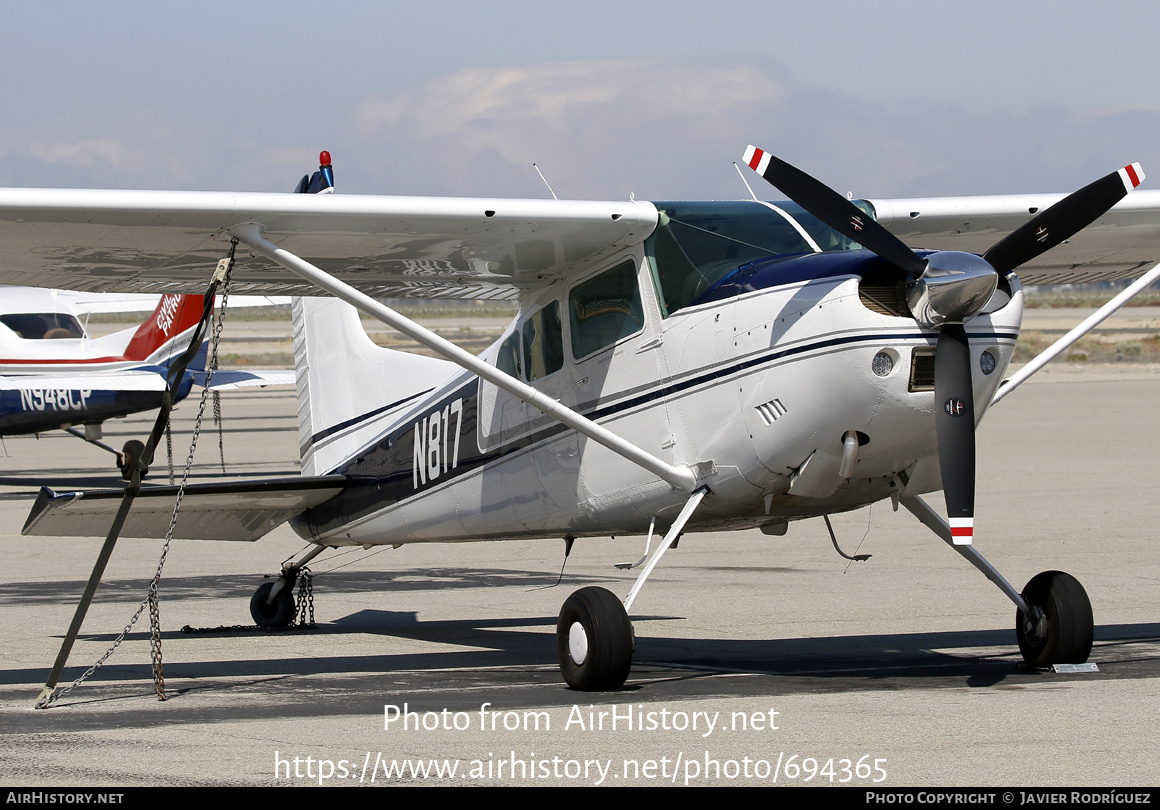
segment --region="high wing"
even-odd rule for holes
[[[1141,275],[1160,260],[1160,191],[1136,190],[1073,238],[1018,268],[1018,276],[1024,284],[1063,284],[1128,279]],[[869,200],[878,221],[911,247],[938,250],[956,250],[981,254],[1009,233],[1066,196],[1062,194],[1029,194],[1023,195]]]
[[[35,189],[0,189],[0,243],[6,247],[0,282],[87,291],[200,292],[215,262],[227,252],[231,226],[259,223],[266,238],[366,293],[379,297],[517,298],[521,289],[542,287],[564,278],[571,267],[585,265],[649,235],[658,220],[656,207],[643,201],[576,201],[251,193]],[[1160,258],[1160,191],[1137,191],[1073,239],[1019,270],[1025,283],[1053,283],[1131,278]],[[912,247],[980,252],[1064,195],[1025,195],[868,200],[880,222]],[[255,255],[238,264],[233,290],[261,294],[310,294],[316,292],[298,277]]]
[[[563,277],[572,266],[588,263],[647,236],[658,221],[655,206],[640,201],[592,202],[498,199],[457,199],[342,195],[34,189],[0,189],[0,243],[6,248],[0,282],[87,291],[152,292],[202,292],[217,261],[228,252],[231,226],[259,223],[266,238],[375,297],[515,298],[521,288],[543,286]],[[257,256],[237,263],[233,285],[234,292],[312,295],[318,292],[292,274]]]

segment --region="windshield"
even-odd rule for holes
[[[660,215],[657,228],[646,242],[646,250],[665,317],[694,302],[719,280],[744,264],[773,256],[813,253],[815,249],[785,216],[765,205],[751,201],[726,202],[656,202]],[[776,207],[795,220],[822,252],[856,250],[861,247],[824,224],[792,202],[776,202]],[[873,216],[873,208],[863,201],[854,201],[861,211]]]
[[[75,339],[84,337],[84,331],[75,317],[66,313],[13,313],[0,316],[0,321],[23,339]]]

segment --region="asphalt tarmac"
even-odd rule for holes
[[[1058,674],[1024,669],[1015,643],[1013,605],[986,579],[909,516],[886,503],[833,519],[844,550],[874,555],[868,562],[850,563],[836,555],[821,521],[793,524],[785,538],[755,532],[689,535],[662,561],[633,608],[638,647],[629,681],[620,693],[581,694],[567,690],[557,671],[554,630],[559,605],[578,587],[599,583],[623,597],[635,577],[612,566],[641,556],[642,537],[577,542],[559,585],[562,541],[462,544],[325,554],[313,563],[317,629],[271,633],[229,627],[249,624],[249,596],[302,542],[285,526],[255,544],[174,541],[166,560],[159,594],[166,702],[153,690],[146,614],[102,669],[47,710],[32,709],[99,549],[100,539],[23,538],[19,531],[41,482],[63,489],[117,485],[110,456],[66,435],[4,439],[0,468],[0,515],[6,554],[0,577],[0,784],[34,786],[397,784],[610,784],[931,786],[1160,785],[1160,562],[1153,508],[1160,476],[1156,403],[1160,401],[1160,369],[1136,366],[1049,370],[988,413],[980,429],[976,545],[1018,589],[1039,570],[1064,569],[1084,583],[1095,609],[1097,674]],[[224,394],[222,446],[229,476],[295,473],[297,436],[292,390]],[[69,683],[104,653],[144,597],[161,552],[161,540],[120,541],[61,683]],[[208,417],[194,468],[198,480],[221,478],[217,433]],[[110,445],[145,435],[150,419],[142,416],[106,425]],[[179,407],[174,453],[183,460],[198,400]],[[163,459],[152,480],[166,478]]]

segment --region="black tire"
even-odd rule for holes
[[[606,691],[617,690],[624,684],[630,671],[634,644],[632,627],[621,601],[605,588],[587,587],[573,593],[564,604],[559,615],[557,630],[557,649],[561,671],[565,681],[573,689],[581,691]],[[584,650],[576,651],[573,641],[579,641]]]
[[[1045,619],[1043,633],[1039,632],[1035,620],[1017,610],[1016,627],[1020,650],[1027,665],[1034,668],[1048,668],[1056,664],[1075,664],[1087,662],[1093,644],[1094,622],[1090,601],[1081,584],[1069,574],[1058,571],[1047,571],[1036,575],[1023,590],[1022,596],[1029,605],[1041,609]]]
[[[276,581],[271,581],[263,584],[258,588],[251,599],[250,606],[251,615],[255,623],[260,627],[267,629],[279,629],[289,626],[295,618],[295,605],[292,590],[292,584],[288,583],[278,594],[273,603],[269,603],[269,595]]]
[[[129,440],[124,445],[121,453],[119,457],[119,464],[123,480],[131,480],[133,471],[142,457],[145,449],[145,444],[138,440]],[[144,478],[147,473],[148,469],[147,467],[142,470],[141,477]]]

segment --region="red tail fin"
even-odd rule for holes
[[[137,330],[126,348],[125,355],[126,359],[137,361],[148,360],[156,354],[168,343],[200,322],[203,310],[203,295],[163,295],[154,312]],[[187,341],[182,344],[183,348]]]

